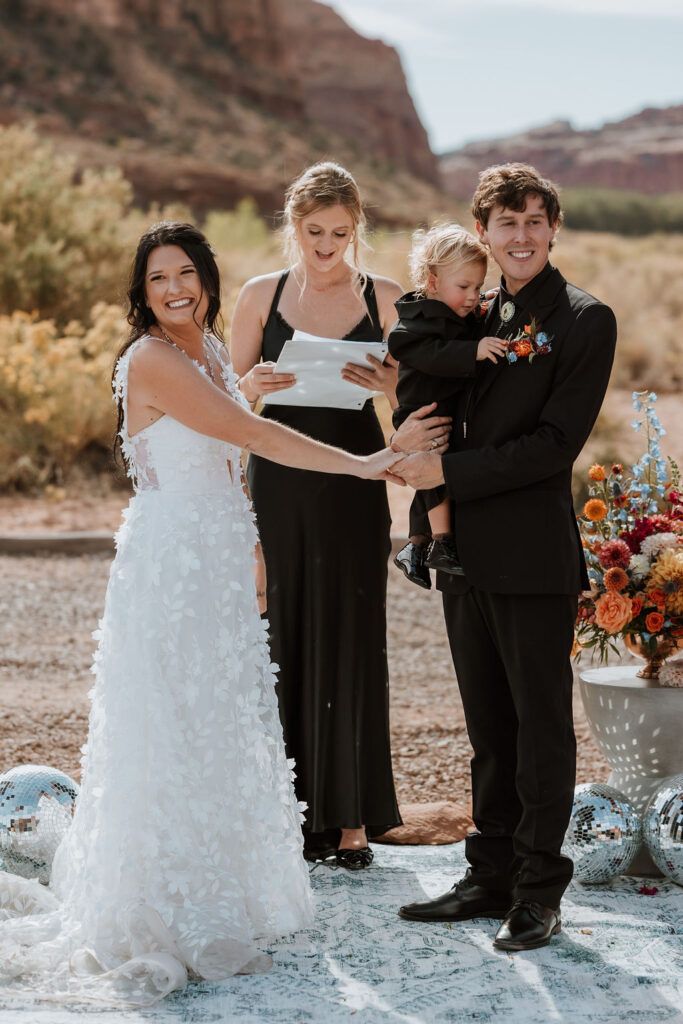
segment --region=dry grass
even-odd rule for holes
[[[3,417],[3,437],[0,446],[0,488],[27,487],[58,482],[89,445],[106,448],[113,426],[113,412],[106,381],[108,367],[126,333],[126,323],[115,307],[93,307],[95,299],[111,303],[121,293],[133,239],[153,221],[164,217],[187,218],[187,211],[176,209],[140,211],[128,208],[129,187],[117,175],[90,176],[77,186],[70,181],[70,164],[57,158],[31,131],[0,129],[0,136],[21,154],[22,176],[9,173],[13,163],[5,153],[5,176],[0,186],[0,212],[5,212],[2,236],[5,246],[0,262],[0,322],[0,411]],[[613,396],[642,388],[674,396],[683,385],[683,298],[677,284],[683,276],[683,234],[628,238],[605,234],[563,231],[552,258],[568,279],[614,307],[619,323],[619,341],[611,388]],[[224,314],[228,339],[230,318],[239,289],[248,278],[282,267],[279,239],[247,199],[233,211],[210,214],[203,227],[217,251],[224,284]],[[407,284],[407,256],[411,242],[411,231],[379,229],[370,237],[365,259],[369,270]],[[589,451],[603,457],[620,454],[621,441],[628,429],[622,402],[609,401],[590,442]],[[388,407],[379,402],[382,421],[389,426]],[[495,283],[497,270],[491,265],[488,282]],[[463,207],[459,213],[471,228]]]

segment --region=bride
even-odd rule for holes
[[[28,989],[40,998],[143,1006],[186,984],[189,976],[212,980],[268,968],[270,960],[255,944],[311,924],[312,906],[291,769],[285,756],[264,622],[259,617],[266,585],[254,517],[240,478],[241,448],[291,467],[381,479],[397,456],[389,450],[363,458],[326,446],[250,412],[242,399],[219,332],[220,280],[213,253],[205,237],[190,224],[162,223],[145,232],[138,245],[129,288],[131,332],[116,361],[112,383],[119,410],[119,439],[136,490],[118,534],[93,669],[95,679],[80,794],[71,828],[55,855],[50,886],[0,873],[0,976],[5,984],[3,995],[25,1001]]]

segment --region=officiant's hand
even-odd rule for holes
[[[258,543],[254,551],[254,577],[256,589],[256,594],[259,614],[264,615],[267,610],[267,579],[265,562],[260,542]]]
[[[240,379],[238,385],[241,392],[250,404],[254,404],[262,395],[279,391],[292,387],[296,382],[296,377],[292,374],[274,372],[275,362],[267,361],[255,365],[245,374]]]
[[[341,376],[345,380],[370,390],[379,391],[385,394],[392,408],[396,408],[396,387],[398,379],[398,364],[389,353],[382,362],[369,353],[366,358],[370,366],[365,366],[361,364],[347,363],[341,371]]]
[[[408,452],[432,452],[439,455],[444,453],[447,449],[451,430],[452,418],[447,416],[430,416],[438,405],[434,402],[417,410],[409,415],[393,435],[391,441],[391,446],[395,451]]]
[[[431,452],[410,454],[392,465],[390,471],[392,475],[405,481],[408,485],[416,490],[429,489],[445,483],[442,465],[441,456]]]

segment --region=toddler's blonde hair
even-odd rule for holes
[[[424,296],[427,294],[427,286],[430,275],[455,264],[483,263],[486,268],[488,261],[488,252],[484,245],[472,234],[458,224],[443,224],[434,226],[427,231],[420,229],[414,232],[412,248],[409,257],[410,280],[416,292]]]

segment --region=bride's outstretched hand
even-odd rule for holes
[[[392,466],[403,459],[403,453],[397,453],[389,447],[362,458],[361,470],[359,475],[364,479],[387,480],[404,487],[404,481],[391,473]]]

